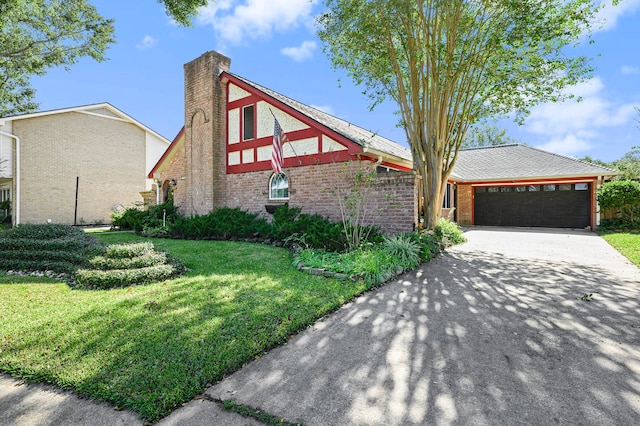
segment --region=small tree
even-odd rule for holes
[[[599,204],[602,209],[613,209],[617,211],[618,217],[632,228],[636,228],[640,227],[640,182],[628,180],[615,180],[617,181],[606,182],[597,194],[597,199]]]

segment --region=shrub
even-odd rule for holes
[[[144,242],[140,243],[120,244],[114,244],[107,246],[105,252],[105,256],[109,258],[119,259],[124,258],[129,258],[146,255],[154,252],[154,245],[150,242]]]
[[[167,262],[167,254],[162,252],[153,252],[129,258],[113,258],[102,256],[95,256],[88,261],[92,268],[102,270],[129,269],[144,268],[163,264]]]
[[[108,289],[120,287],[124,287],[137,284],[146,284],[165,280],[174,277],[180,273],[178,269],[174,265],[168,264],[163,264],[143,268],[112,270],[99,270],[95,269],[91,270],[83,269],[76,270],[75,277],[77,286],[90,289]]]
[[[617,219],[620,221],[613,221],[605,225],[612,226],[616,226],[620,228],[640,228],[640,182],[628,180],[619,180],[605,183],[597,193],[597,199],[599,204],[602,209],[612,209],[617,211]]]
[[[138,233],[142,232],[145,224],[145,219],[149,217],[149,213],[137,207],[130,207],[121,212],[112,213],[112,225],[122,230],[132,230]]]
[[[175,222],[171,227],[171,233],[174,237],[191,239],[212,238],[222,239],[241,238],[249,238],[258,236],[262,236],[266,237],[269,233],[269,225],[264,218],[259,218],[257,213],[249,213],[243,210],[236,208],[225,208],[215,210],[205,215],[198,215],[190,217],[178,217]]]
[[[1,234],[2,238],[17,239],[25,238],[27,239],[48,240],[62,238],[79,238],[81,239],[86,235],[83,230],[74,227],[70,225],[56,224],[21,224],[16,227],[6,231]]]
[[[439,243],[444,248],[457,244],[460,244],[466,241],[463,232],[456,223],[443,218],[441,218],[436,226],[434,230],[434,236]]]
[[[430,232],[422,231],[424,232],[410,233],[402,234],[409,238],[417,244],[420,248],[420,257],[422,261],[427,261],[434,257],[440,250],[440,245],[434,236]]]
[[[392,237],[385,237],[381,244],[382,248],[390,257],[393,263],[404,271],[413,269],[420,264],[421,259],[420,254],[421,249],[418,243],[414,241],[409,237],[405,235],[399,235]]]

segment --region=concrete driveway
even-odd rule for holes
[[[289,341],[206,391],[210,397],[241,402],[292,422],[302,421],[307,425],[515,425],[623,425],[640,424],[640,271],[595,234],[581,231],[475,228],[466,232],[469,242],[453,249],[398,280],[361,297]],[[176,414],[188,425],[189,413],[178,410]],[[591,293],[591,301],[578,300]]]

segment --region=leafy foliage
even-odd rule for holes
[[[597,193],[597,199],[599,204],[602,209],[612,209],[616,211],[616,219],[619,221],[618,226],[625,224],[630,228],[636,228],[640,227],[640,182],[627,180],[616,180],[614,181],[606,182]]]
[[[443,218],[441,218],[438,222],[433,232],[436,240],[440,242],[440,245],[444,248],[451,246],[451,245],[460,244],[466,241],[463,233],[456,223]]]
[[[481,126],[475,125],[470,128],[463,141],[461,147],[462,149],[471,148],[497,146],[509,144],[521,144],[521,141],[506,134],[506,129],[501,129],[494,125],[487,125]]]
[[[411,270],[418,266],[421,260],[420,252],[421,248],[419,244],[410,237],[406,235],[398,235],[393,237],[385,237],[381,243],[382,249],[395,261],[393,262],[404,270]]]
[[[591,70],[586,57],[571,57],[568,47],[580,42],[589,31],[597,8],[592,0],[514,1],[433,0],[415,1],[381,0],[325,0],[327,12],[319,18],[319,36],[334,67],[346,70],[355,83],[363,85],[375,104],[388,97],[398,104],[400,123],[405,130],[416,168],[422,177],[426,227],[433,230],[440,215],[444,190],[469,127],[479,121],[499,114],[514,113],[518,121],[522,120],[531,107],[541,102],[560,100],[567,96],[563,90],[589,77]]]
[[[27,224],[0,233],[0,270],[14,270],[32,272],[52,271],[56,273],[68,274],[72,280],[72,285],[87,288],[108,288],[153,282],[176,276],[185,271],[180,261],[169,256],[165,253],[156,251],[152,243],[148,242],[134,244],[104,245],[97,238],[69,225],[49,224],[45,225]]]
[[[113,21],[106,19],[99,15],[95,7],[89,4],[88,0],[3,0],[0,12],[0,117],[9,115],[34,111],[39,107],[34,101],[35,92],[30,86],[30,76],[45,74],[48,68],[59,66],[68,68],[84,57],[90,57],[97,61],[105,60],[104,53],[108,45],[114,42],[113,33]]]
[[[187,26],[191,25],[191,19],[197,15],[197,8],[206,6],[210,0],[156,0],[160,3],[164,3],[167,14],[180,24]]]

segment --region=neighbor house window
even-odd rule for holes
[[[269,186],[269,200],[285,200],[289,199],[289,184],[288,177],[283,173],[278,174],[273,174],[270,179]]]
[[[442,208],[446,209],[450,209],[451,207],[451,193],[450,195],[451,189],[451,184],[447,183],[445,192],[444,194]]]
[[[255,138],[254,131],[254,126],[255,118],[254,109],[255,111],[254,105],[250,105],[243,108],[243,140],[249,140]]]

